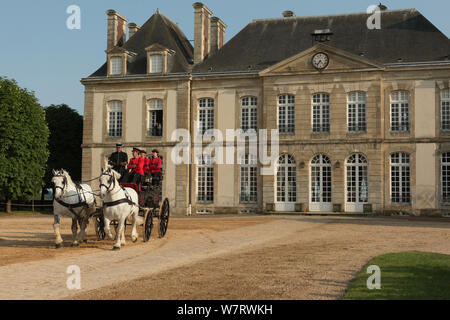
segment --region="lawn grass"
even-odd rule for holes
[[[416,252],[405,252],[401,253],[386,254],[378,256],[365,265],[357,277],[352,280],[346,293],[343,299],[350,300],[373,300],[377,299],[386,300],[450,300],[450,255],[432,253]],[[366,272],[369,265],[376,265],[380,267],[381,273],[381,289],[368,290],[366,282],[371,275]]]

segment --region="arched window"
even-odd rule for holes
[[[312,133],[328,133],[330,130],[330,98],[329,94],[325,93],[321,93],[317,94],[314,94],[312,98]]]
[[[207,130],[214,129],[214,100],[210,98],[203,98],[198,100],[199,116],[199,133],[203,135]]]
[[[446,203],[450,203],[450,152],[446,152],[441,155],[441,198],[442,202]]]
[[[161,137],[163,132],[163,100],[159,99],[152,99],[148,101],[148,136]]]
[[[250,129],[254,129],[256,132],[257,128],[257,98],[252,96],[248,96],[250,97],[243,97],[241,100],[241,128],[244,132]]]
[[[277,202],[282,202],[295,203],[297,196],[296,180],[297,171],[295,158],[293,156],[285,154],[280,156],[278,160],[277,167]]]
[[[323,154],[319,154],[312,158],[311,163],[311,202],[316,203],[331,203],[332,189],[331,165],[331,161],[329,157]]]
[[[368,163],[367,159],[364,155],[360,154],[354,154],[347,158],[346,165],[346,199],[347,203],[368,203]]]
[[[395,91],[390,94],[391,104],[391,131],[396,132],[405,132],[409,131],[409,125],[410,127],[409,118],[409,91]]]
[[[291,134],[295,133],[295,96],[291,95],[280,95],[278,98],[278,125],[279,133],[286,134]]]
[[[242,156],[240,168],[240,203],[253,203],[257,202],[257,159],[255,155],[251,154],[247,154]]]
[[[203,155],[199,157],[199,162],[197,166],[197,200],[200,202],[213,202],[214,198],[214,173],[213,158],[208,155]]]
[[[408,204],[411,202],[410,177],[410,158],[409,154],[405,153],[393,153],[390,158],[391,174],[391,202],[401,204],[403,203]]]
[[[108,105],[108,136],[111,137],[121,137],[122,135],[122,101],[118,101],[116,100],[114,101],[110,101]]]
[[[349,92],[347,99],[348,101],[348,132],[366,132],[366,93],[362,91]]]
[[[441,91],[441,130],[447,131],[450,130],[450,89],[446,89]]]

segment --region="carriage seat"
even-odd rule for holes
[[[140,190],[141,191],[142,191],[140,182],[139,184],[131,183],[120,183],[120,186],[125,188],[126,187],[134,189],[139,195]]]

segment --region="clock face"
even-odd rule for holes
[[[329,62],[329,58],[327,54],[322,52],[318,52],[320,53],[315,54],[312,59],[312,63],[315,68],[319,70],[323,70],[324,69],[328,66]]]

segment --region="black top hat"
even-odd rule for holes
[[[152,152],[153,154],[155,152],[159,154],[159,151],[157,149],[153,149]]]
[[[116,148],[122,147],[123,146],[122,143],[117,143],[116,146]]]
[[[140,153],[141,150],[135,147],[133,147],[132,152],[136,152]]]

